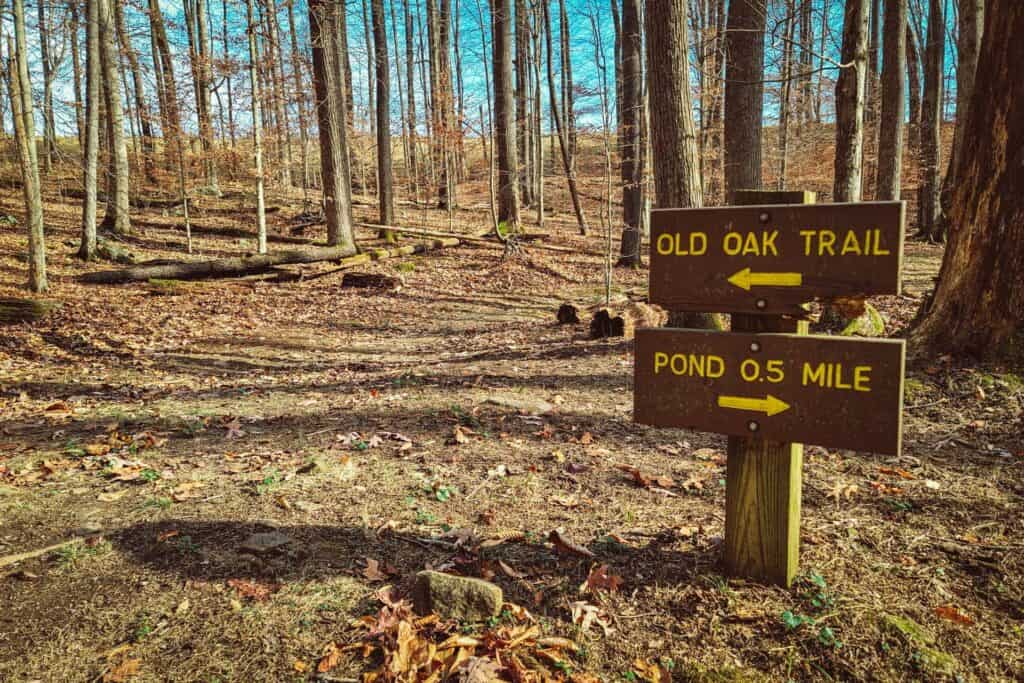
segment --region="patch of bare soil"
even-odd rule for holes
[[[632,344],[619,340],[588,341],[585,327],[555,324],[560,302],[598,303],[602,289],[602,258],[532,250],[503,261],[501,248],[473,245],[369,265],[363,270],[400,278],[398,291],[345,288],[341,273],[282,284],[255,279],[190,283],[175,287],[78,285],[72,276],[97,267],[73,260],[77,203],[50,195],[47,207],[52,287],[64,308],[40,322],[3,328],[0,343],[0,557],[79,539],[59,550],[0,568],[0,680],[354,680],[379,665],[380,652],[357,647],[367,633],[352,620],[381,613],[380,588],[405,585],[426,566],[490,579],[534,619],[520,623],[511,608],[490,627],[489,642],[537,625],[536,638],[570,638],[579,650],[535,665],[556,681],[584,673],[602,680],[920,679],[1020,680],[1024,618],[1022,380],[1007,369],[971,367],[949,357],[909,369],[903,456],[895,459],[808,446],[804,474],[801,577],[790,591],[726,577],[719,563],[724,522],[725,440],[718,435],[648,428],[631,423]],[[895,334],[911,319],[938,268],[939,249],[912,243],[907,250],[907,295],[875,301]],[[138,233],[123,240],[140,258],[181,258],[183,237],[172,209],[138,209]],[[403,224],[479,234],[489,222],[485,211],[445,212],[403,205]],[[22,234],[6,228],[0,235],[0,294],[15,294],[24,274]],[[247,228],[244,200],[200,200],[192,218],[206,227]],[[253,247],[253,238],[196,234],[197,257],[235,255]],[[578,238],[568,215],[548,220],[546,242],[599,250],[602,237]],[[274,233],[285,236],[302,203],[285,197],[271,219]],[[616,294],[646,289],[646,271],[615,271]],[[18,197],[7,194],[0,209],[14,214]]]

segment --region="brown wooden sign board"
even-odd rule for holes
[[[804,314],[800,304],[814,299],[900,293],[904,226],[904,205],[901,201],[840,204],[775,205],[690,209],[664,209],[651,211],[650,301],[671,310],[740,313]]]
[[[903,383],[905,343],[901,340],[871,340],[784,334],[754,334],[661,328],[636,330],[635,350],[634,421],[658,427],[685,428],[785,442],[798,442],[898,456],[901,448]]]

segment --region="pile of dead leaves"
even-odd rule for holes
[[[362,658],[371,669],[363,674],[362,683],[382,683],[395,681],[423,683],[457,680],[469,683],[486,683],[490,681],[515,681],[519,683],[542,683],[568,681],[575,683],[597,683],[598,678],[577,671],[579,646],[568,638],[543,636],[540,627],[524,608],[506,604],[507,622],[488,628],[477,634],[468,634],[455,622],[444,622],[436,615],[416,616],[407,600],[395,600],[385,591],[377,596],[384,604],[377,615],[363,617],[353,622],[354,638],[349,644],[331,642],[327,645],[317,666],[317,673],[326,673],[337,667],[346,652]]]

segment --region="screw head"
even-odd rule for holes
[[[767,305],[767,303],[765,299],[760,299],[756,300],[755,305],[758,309],[765,309]]]
[[[758,352],[762,349],[760,343],[755,341],[750,344],[750,351],[754,352]]]
[[[752,420],[748,422],[748,428],[750,432],[757,432],[759,429],[759,423],[755,421]]]
[[[759,219],[762,223],[766,223],[770,221],[770,214],[766,211],[764,211],[759,214]]]

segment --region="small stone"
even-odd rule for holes
[[[422,615],[436,613],[443,619],[454,619],[467,622],[480,622],[496,616],[500,613],[503,602],[503,594],[501,588],[494,584],[477,578],[456,576],[434,571],[424,571],[417,574],[413,595],[414,604],[417,612]]]
[[[240,547],[240,551],[253,553],[259,555],[267,553],[278,549],[290,543],[291,538],[277,531],[270,531],[252,534]]]
[[[527,414],[542,415],[550,412],[555,408],[552,404],[541,399],[521,398],[500,395],[489,397],[486,402],[490,404],[515,410],[519,412]]]

